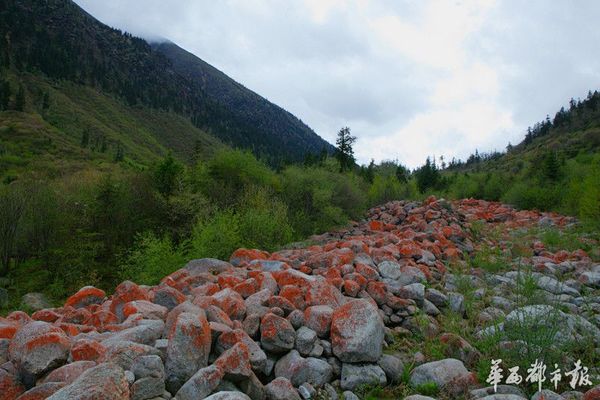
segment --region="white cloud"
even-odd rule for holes
[[[162,36],[172,40],[255,91],[292,112],[327,139],[333,142],[338,128],[348,124],[359,138],[356,151],[360,161],[366,163],[370,159],[397,159],[412,167],[421,164],[428,155],[466,157],[477,148],[481,151],[504,148],[508,142],[519,142],[527,126],[554,112],[571,97],[585,96],[587,90],[600,87],[600,57],[596,50],[600,35],[596,22],[600,14],[600,2],[589,0],[573,3],[567,0],[546,1],[488,0],[306,0],[293,2],[273,0],[232,0],[217,2],[206,0],[103,0],[75,0],[103,22],[143,35]]]

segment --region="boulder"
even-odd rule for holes
[[[167,389],[172,393],[176,393],[185,382],[201,368],[207,366],[209,354],[211,350],[211,336],[210,327],[203,312],[195,314],[185,312],[179,314],[172,330],[169,334],[169,339],[165,364]]]
[[[210,395],[219,385],[224,376],[224,371],[215,365],[206,367],[199,370],[185,383],[177,393],[176,396],[178,400],[191,400],[202,399]]]
[[[115,363],[103,363],[84,372],[71,384],[61,389],[48,398],[48,400],[120,400],[130,398],[129,386],[123,369]]]
[[[340,386],[342,390],[353,390],[362,385],[374,384],[373,385],[385,386],[387,382],[386,375],[382,368],[380,366],[373,364],[352,364],[344,363],[342,367]]]
[[[365,299],[360,299],[351,301],[335,310],[332,316],[331,335],[332,348],[333,354],[343,362],[348,362],[352,363],[361,362],[375,362],[381,357],[384,334],[384,325],[377,308],[369,301]]]
[[[33,321],[21,327],[16,333],[9,346],[9,358],[25,373],[32,376],[39,376],[44,373],[61,365],[66,361],[69,354],[70,341],[66,334],[59,328],[48,323],[40,321]]]
[[[300,400],[300,396],[292,384],[290,380],[284,377],[278,377],[273,380],[265,386],[267,400]]]
[[[458,378],[461,378],[470,374],[461,361],[456,359],[444,359],[423,364],[417,367],[411,372],[410,381],[411,386],[416,387],[428,383],[434,383],[441,389],[447,384]]]
[[[261,337],[260,341],[263,348],[267,351],[275,353],[284,353],[294,348],[295,336],[295,332],[290,322],[286,319],[271,313],[268,313],[262,318],[260,327]]]

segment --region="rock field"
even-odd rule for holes
[[[502,204],[475,200],[449,202],[429,197],[424,203],[397,201],[370,210],[366,219],[343,230],[313,237],[309,243],[270,254],[259,250],[237,249],[228,262],[212,259],[193,260],[151,288],[124,281],[109,295],[96,287],[83,287],[58,308],[44,308],[30,315],[18,310],[0,320],[0,400],[36,399],[235,400],[355,399],[369,397],[420,399],[600,399],[600,385],[553,392],[549,381],[544,384],[545,391],[531,396],[524,385],[499,385],[496,395],[480,372],[483,354],[468,341],[492,335],[506,335],[504,346],[515,346],[524,341],[509,336],[512,328],[533,319],[552,329],[552,343],[583,343],[596,361],[600,352],[600,265],[581,249],[548,251],[540,240],[518,243],[526,249],[521,257],[497,270],[474,267],[473,256],[484,247],[508,252],[506,233],[546,227],[562,230],[577,222],[558,214],[515,210]],[[517,288],[525,268],[539,301],[520,302]],[[458,316],[459,323],[470,328],[469,336],[446,330],[447,315]],[[442,354],[435,358],[415,347],[422,341],[442,346]],[[598,385],[598,365],[588,365],[591,379]],[[472,294],[464,294],[465,278]],[[435,388],[431,394],[422,390],[427,387]]]

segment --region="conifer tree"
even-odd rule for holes
[[[343,127],[338,133],[336,142],[337,148],[336,156],[340,164],[340,171],[343,172],[350,170],[354,165],[355,161],[353,147],[352,147],[357,138],[351,135],[350,128],[348,127]]]

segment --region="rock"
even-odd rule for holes
[[[264,387],[260,380],[259,380],[253,372],[248,379],[241,381],[238,385],[241,390],[253,400],[266,400],[266,392]]]
[[[510,385],[498,384],[495,389],[493,385],[485,388],[475,389],[470,391],[470,395],[475,399],[477,399],[496,394],[499,395],[504,395],[509,394],[521,397],[526,397],[525,393],[518,387]]]
[[[332,351],[342,362],[375,362],[381,357],[384,334],[384,325],[377,308],[370,301],[363,299],[351,301],[335,310],[332,316],[331,333]]]
[[[159,320],[163,321],[165,320],[169,310],[165,307],[145,300],[135,300],[125,304],[123,308],[123,314],[126,318],[133,314],[139,314],[145,319]]]
[[[551,277],[542,275],[542,276],[537,277],[536,282],[538,286],[542,289],[554,294],[565,294],[577,297],[580,295],[577,290],[566,285],[562,283]],[[552,400],[551,398],[547,400]]]
[[[290,380],[284,377],[277,377],[265,386],[267,400],[300,400],[300,396],[292,384]]]
[[[182,268],[189,272],[190,275],[195,276],[206,273],[220,273],[235,268],[230,263],[223,261],[211,258],[205,258],[201,259],[195,259],[190,261]]]
[[[400,298],[409,299],[415,300],[418,304],[422,304],[425,296],[425,287],[422,283],[413,283],[402,287],[397,294]]]
[[[290,380],[295,387],[297,387],[306,382],[310,383],[316,386],[320,386],[330,381],[332,374],[332,367],[325,361],[313,357],[305,358],[301,357],[297,350],[292,350],[276,362],[275,367],[275,377],[284,377]]]
[[[40,293],[32,292],[33,293],[28,293],[23,296],[21,303],[25,308],[36,311],[44,309],[51,308],[52,306],[44,294]]]
[[[117,364],[124,369],[129,370],[133,362],[137,357],[147,355],[159,355],[160,353],[155,347],[124,340],[120,340],[118,341],[106,341],[102,344],[106,346],[106,350],[104,353],[98,360],[98,362],[112,362]]]
[[[464,302],[465,300],[463,295],[459,293],[452,292],[448,294],[448,303],[450,310],[460,315],[464,315],[465,311],[465,306]]]
[[[402,274],[401,268],[399,264],[395,262],[391,261],[383,261],[377,265],[377,269],[382,277],[395,280],[399,278]]]
[[[411,395],[407,397],[404,398],[404,400],[437,400],[433,398],[432,397],[420,395],[416,394],[417,395]]]
[[[67,299],[64,306],[70,306],[77,309],[85,307],[94,304],[100,304],[106,298],[106,294],[103,290],[96,288],[92,286],[85,286],[76,293]]]
[[[286,319],[271,313],[267,313],[262,319],[260,328],[261,336],[261,344],[264,349],[270,352],[277,353],[283,353],[294,348],[295,336],[295,332],[290,322]]]
[[[130,386],[131,400],[145,400],[154,398],[160,396],[164,392],[165,388],[165,384],[164,380],[149,376],[137,380]]]
[[[265,371],[267,364],[267,356],[265,353],[255,341],[250,338],[246,332],[240,329],[237,329],[230,332],[227,332],[220,335],[216,343],[216,348],[217,352],[222,352],[232,347],[239,342],[243,342],[248,348],[250,355],[250,360],[253,370],[258,371]]]
[[[44,373],[63,364],[66,361],[69,354],[70,340],[61,329],[45,322],[39,321],[34,321],[25,325],[18,330],[12,340],[9,346],[9,357],[19,368],[23,372],[32,376],[39,376]]]
[[[252,399],[245,394],[240,392],[228,391],[222,391],[211,395],[210,396],[205,398],[205,400],[250,400]]]
[[[311,352],[317,340],[317,335],[315,331],[307,327],[303,326],[296,332],[296,340],[295,347],[301,355],[306,356]]]
[[[30,389],[26,392],[21,395],[16,399],[20,400],[42,400],[48,398],[59,390],[66,386],[66,384],[62,382],[49,382],[47,383],[42,383]],[[1,384],[0,386],[0,392],[2,389]]]
[[[455,334],[449,333],[445,333],[440,336],[440,340],[445,346],[444,352],[447,357],[458,359],[471,366],[475,365],[481,355],[478,350],[474,348],[471,344],[461,337]]]
[[[95,361],[103,355],[106,351],[106,347],[100,343],[94,340],[86,339],[79,339],[72,345],[70,352],[72,361]]]
[[[300,327],[304,325],[305,320],[304,319],[304,314],[302,311],[298,310],[293,310],[287,317],[287,318],[295,329],[299,329]],[[331,310],[332,314],[333,310]]]
[[[303,399],[307,400],[311,399],[315,397],[317,393],[314,387],[308,383],[303,383],[298,389],[298,391],[302,397]]]
[[[534,394],[531,398],[531,400],[564,400],[564,398],[560,395],[552,391],[547,389],[543,389],[542,391],[539,391]]]
[[[237,292],[230,288],[225,288],[212,296],[217,302],[219,307],[233,320],[238,320],[243,321],[246,314],[246,305],[242,296]]]
[[[164,366],[160,357],[156,355],[139,356],[132,362],[131,370],[134,374],[137,379],[152,377],[164,380],[165,374]]]
[[[374,364],[352,364],[344,363],[342,367],[340,386],[342,390],[352,390],[361,385],[370,384],[384,386],[387,382],[386,375],[382,368]]]
[[[354,394],[353,392],[349,391],[344,391],[342,394],[342,396],[343,400],[359,400],[359,397]]]
[[[454,380],[454,379],[463,377],[469,374],[468,370],[464,366],[460,360],[452,359],[445,359],[443,360],[435,361],[420,365],[411,372],[410,381],[411,386],[416,387],[424,384],[433,382],[441,389],[447,384]]]
[[[579,281],[584,285],[596,288],[600,288],[600,272],[586,271],[579,276]]]
[[[48,400],[120,400],[129,398],[129,387],[123,369],[119,366],[113,363],[103,363],[86,371],[82,374],[71,384],[61,389],[48,398]]]
[[[213,365],[199,369],[181,388],[176,395],[177,400],[191,400],[202,399],[210,395],[219,385],[224,376],[223,370],[214,365]]]
[[[167,355],[165,363],[167,390],[172,393],[176,393],[185,382],[197,371],[201,368],[207,366],[208,358],[211,348],[211,336],[210,327],[203,312],[199,314],[193,314],[185,312],[178,316],[174,326],[169,334],[169,341],[167,349]]]
[[[169,311],[170,311],[178,305],[184,302],[186,299],[185,295],[175,288],[168,286],[161,286],[154,290],[154,295],[152,299],[153,303],[160,305],[164,307]]]
[[[323,386],[323,389],[328,397],[329,400],[338,400],[339,397],[337,391],[331,384],[327,383]]]
[[[0,369],[0,393],[2,393],[3,399],[9,400],[13,400],[20,396],[21,394],[25,392],[25,388],[16,376],[1,368]]]
[[[333,315],[333,310],[330,306],[324,305],[316,306],[307,307],[304,312],[304,322],[306,326],[316,332],[318,336],[323,338],[328,336],[331,328],[331,323]]]
[[[520,396],[512,394],[495,394],[480,398],[480,400],[527,400],[527,398],[525,397]]]
[[[78,378],[81,374],[87,370],[96,366],[96,363],[92,361],[76,361],[69,364],[67,364],[50,372],[43,380],[42,383],[53,382],[61,382],[67,384],[71,383]]]
[[[234,382],[241,381],[247,379],[253,374],[250,362],[250,356],[248,346],[242,342],[238,342],[232,347],[221,354],[213,364],[219,367],[225,374],[225,379]]]
[[[404,370],[404,365],[400,359],[392,355],[383,354],[377,362],[377,363],[382,369],[385,373],[388,382],[394,383],[398,383],[400,380]]]
[[[568,391],[566,392],[560,393],[564,400],[583,400],[584,396],[584,394],[580,392],[576,391]]]

